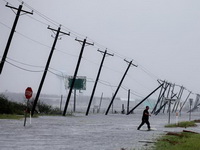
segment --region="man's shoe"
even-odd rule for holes
[[[137,128],[137,130],[140,130],[140,128]]]

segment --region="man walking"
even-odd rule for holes
[[[141,123],[137,129],[140,130],[141,127],[146,123],[149,131],[150,129],[149,116],[151,116],[148,111],[149,110],[149,106],[146,106],[146,108],[143,112],[142,121]]]

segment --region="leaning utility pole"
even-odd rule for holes
[[[179,99],[176,106],[175,113],[177,111],[179,104],[181,100],[181,98],[183,94],[183,92],[185,88],[182,86],[181,85],[182,90],[180,95],[179,98]]]
[[[131,60],[130,62],[127,61],[127,60],[123,60],[127,62],[130,63],[129,64],[120,82],[114,95],[113,96],[111,101],[109,105],[105,114],[106,115],[107,115],[111,106],[112,105],[115,98],[118,92],[119,88],[120,88],[123,81],[131,65],[135,66],[136,68],[137,66],[138,65],[134,65]]]
[[[99,106],[97,113],[101,112],[100,111],[102,101],[103,97],[103,92],[101,95]]]
[[[132,111],[133,113],[134,108],[135,109],[147,99],[149,98],[147,97],[149,97],[154,93],[161,87],[165,84],[163,83],[161,84],[153,91],[140,102],[126,114],[129,115]]]
[[[29,12],[24,10],[22,10],[22,5],[18,5],[20,6],[17,8],[7,5],[9,4],[7,2],[6,7],[8,7],[12,9],[17,10],[16,16],[11,30],[10,35],[8,39],[6,47],[4,53],[2,57],[2,59],[0,63],[0,74],[2,73],[3,67],[6,60],[6,59],[10,45],[14,34],[17,23],[21,12],[27,13],[29,14],[33,14],[33,12]]]
[[[70,33],[61,32],[60,29],[61,31],[61,27],[58,27],[58,30],[50,28],[50,27],[47,28],[53,31],[53,32],[57,32],[55,37],[54,42],[52,46],[52,48],[49,55],[46,65],[41,81],[36,95],[32,109],[31,114],[33,116],[37,102],[39,98],[41,90],[42,90],[43,84],[48,70],[49,66],[53,53],[54,52],[57,41],[58,38],[60,33],[67,35],[70,35]]]
[[[156,105],[155,104],[154,108],[151,113],[152,113],[156,112],[157,108],[157,106],[164,97],[166,91],[169,84],[165,81],[162,83],[163,87],[162,85],[161,89]],[[161,83],[160,82],[160,84],[161,84]]]
[[[189,93],[187,97],[181,107],[179,111],[181,114],[181,111],[189,97],[192,92],[190,90]]]
[[[76,39],[75,40],[81,43],[83,43],[82,46],[79,56],[76,68],[74,74],[71,85],[68,95],[65,106],[63,113],[63,116],[65,116],[67,110],[71,95],[72,91],[74,87],[75,82],[78,71],[82,56],[84,48],[86,44],[91,45],[95,45],[87,42],[86,43],[86,39],[83,40],[85,41],[83,41]]]
[[[182,95],[184,88],[185,87],[181,86],[180,89],[179,93],[177,97],[177,101],[176,101],[172,110],[172,112],[176,111],[179,103],[182,96]]]
[[[169,82],[169,87],[168,92],[166,98],[169,98],[169,95],[172,87],[173,90],[173,85],[170,83]],[[164,107],[163,110],[163,114],[165,111],[165,106],[167,105],[162,106]],[[161,107],[164,100],[164,97],[163,99],[160,106]],[[173,92],[172,91],[172,93],[173,93]]]
[[[99,78],[103,64],[104,60],[106,55],[114,56],[114,54],[111,54],[107,53],[107,50],[103,51],[105,52],[98,50],[99,52],[104,53],[100,66],[97,76],[95,82],[92,93],[90,99],[86,113],[86,115],[88,115],[90,108],[93,98],[96,88]]]

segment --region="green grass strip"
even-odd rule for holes
[[[10,114],[0,114],[0,119],[14,119],[18,120],[24,118],[24,115],[20,115]]]
[[[182,127],[186,128],[189,127],[193,127],[197,126],[195,123],[195,121],[182,121],[184,122],[180,122],[177,124],[173,124],[165,125],[165,127]]]
[[[181,132],[180,135],[181,136],[166,135],[159,139],[155,145],[154,150],[199,150],[200,148],[200,144],[199,140],[200,138],[200,134],[189,133],[185,133]]]

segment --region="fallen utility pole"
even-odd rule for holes
[[[33,14],[33,12],[30,12],[23,10],[22,9],[23,6],[21,5],[20,4],[18,8],[13,7],[8,5],[8,4],[7,2],[6,7],[8,7],[12,9],[17,10],[16,16],[11,30],[10,35],[8,39],[6,47],[4,53],[2,57],[2,59],[0,63],[0,74],[2,73],[3,67],[6,60],[6,59],[9,49],[14,33],[17,25],[20,14],[22,12],[30,14]]]
[[[172,84],[171,83],[167,83],[169,84],[168,87],[168,91],[166,97],[167,98],[169,98],[169,95],[171,90]],[[163,101],[162,101],[160,106],[161,106]]]
[[[91,43],[86,42],[86,39],[83,40],[85,41],[83,41],[76,39],[75,40],[77,41],[81,43],[82,43],[82,47],[80,52],[77,64],[74,74],[71,85],[68,95],[65,106],[63,113],[63,117],[64,115],[65,117],[66,113],[70,99],[72,91],[73,90],[76,78],[80,64],[83,53],[84,48],[86,44],[90,45],[94,45],[94,42],[93,44]]]
[[[153,113],[156,115],[164,108],[162,107],[165,107],[168,102],[167,101],[165,102],[164,103],[156,112]]]
[[[93,98],[96,88],[99,78],[101,71],[104,61],[106,55],[114,56],[114,54],[110,54],[106,52],[108,51],[106,50],[103,52],[99,50],[98,49],[99,52],[104,53],[101,63],[99,69],[95,82],[92,93],[90,99],[86,113],[86,115],[88,115],[90,108]]]
[[[187,97],[181,107],[179,111],[181,114],[181,111],[183,108],[190,95],[192,92],[190,90],[189,93]]]
[[[169,98],[173,99],[174,97],[178,98],[177,95],[177,93],[174,93],[175,85],[176,87],[175,82],[172,86],[171,97]],[[167,113],[169,113],[169,105],[168,108]],[[164,113],[164,112],[163,111],[163,113]]]
[[[169,87],[168,92],[166,98],[168,98],[171,90],[171,87],[173,91],[173,86],[170,82],[169,84]],[[166,105],[163,106],[164,107],[163,110],[163,114],[165,111],[165,107]],[[162,102],[161,104],[160,107],[161,105],[162,107]],[[164,100],[162,100],[163,103]]]
[[[176,111],[176,107],[177,107],[182,96],[182,95],[184,88],[182,85],[180,88],[179,95],[178,93],[177,99],[178,99],[180,100],[176,101],[172,110],[172,112]]]
[[[165,101],[164,104],[153,114],[157,115],[163,108],[163,106],[165,110],[165,107],[168,102],[168,100],[167,102],[165,97],[164,100]],[[175,96],[171,97],[172,100],[176,95],[173,95]],[[164,114],[164,111],[163,112]]]
[[[183,92],[185,88],[182,86],[182,91],[179,97],[179,102],[178,100],[177,105],[175,111],[176,112],[178,108],[179,104],[181,100],[181,98],[183,94]]]
[[[170,86],[172,87],[171,94],[170,98],[172,99],[173,98],[178,94],[176,92],[174,95],[174,92],[175,84],[171,85]],[[165,111],[166,105],[165,107],[164,105],[163,114]],[[168,113],[169,108],[167,111]]]
[[[128,62],[127,60],[123,60],[125,61],[129,63],[129,64],[120,82],[114,95],[113,96],[111,101],[109,105],[105,114],[106,115],[107,115],[111,106],[112,105],[115,98],[118,92],[119,88],[120,88],[123,81],[131,65],[135,66],[136,67],[138,66],[134,64],[133,65],[132,61]]]
[[[152,112],[153,114],[156,110],[158,103],[159,103],[162,96],[161,97],[162,93],[162,90],[165,88],[162,86],[159,94],[158,99],[156,103],[156,104],[152,110],[151,114]],[[158,79],[159,84],[161,84],[159,81]],[[164,80],[163,83],[165,82]]]
[[[46,77],[47,72],[49,67],[52,56],[56,45],[57,41],[58,38],[60,33],[67,35],[70,35],[70,33],[61,32],[60,29],[61,31],[61,27],[58,27],[58,30],[53,29],[49,27],[47,28],[53,31],[53,32],[55,31],[57,32],[53,43],[52,48],[49,55],[46,65],[41,81],[36,95],[32,109],[31,113],[32,113],[31,115],[33,116],[35,109],[35,108],[37,104],[38,98],[39,100],[40,93],[42,89],[44,81]]]
[[[134,108],[135,109],[149,97],[154,93],[161,87],[162,87],[164,83],[163,83],[160,85],[153,91],[140,102],[126,114],[129,115],[132,111],[133,113]]]
[[[161,94],[158,98],[158,100],[152,112],[152,113],[156,112],[157,108],[157,106],[161,100],[161,98],[162,100],[164,96],[169,84],[168,83],[164,81],[162,85],[163,85],[161,89],[162,93],[161,91],[160,95]],[[162,90],[163,88],[164,90],[163,92]]]

